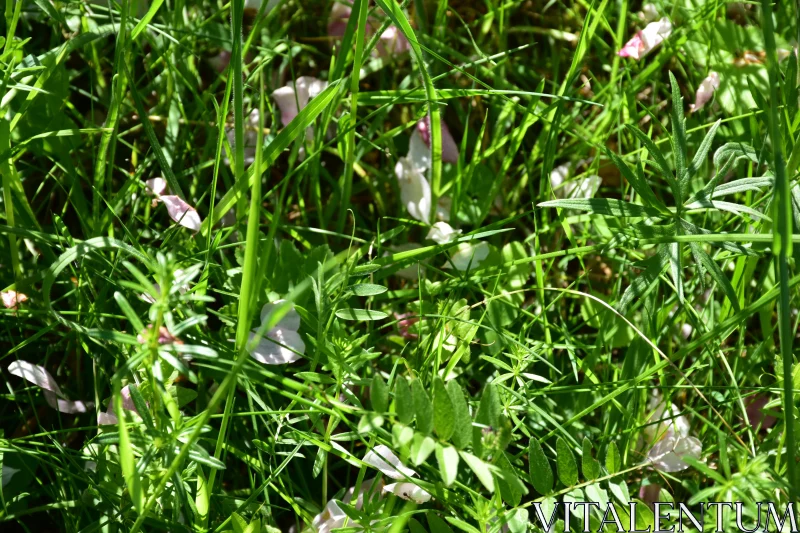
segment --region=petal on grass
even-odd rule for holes
[[[275,327],[280,327],[286,329],[295,331],[299,330],[301,323],[301,318],[293,306],[291,306]],[[262,325],[266,320],[267,321],[273,311],[287,300],[280,299],[270,303],[265,304],[262,308],[260,315]]]
[[[451,257],[451,262],[446,263],[443,268],[447,269],[455,267],[458,271],[464,271],[468,269],[477,267],[489,254],[489,247],[487,243],[483,242],[476,245],[465,243],[460,244],[458,249]]]
[[[431,228],[426,237],[428,240],[432,240],[439,244],[445,244],[457,238],[462,232],[462,230],[455,230],[446,222],[441,221],[435,223]]]
[[[13,290],[8,290],[10,291],[0,292],[0,297],[2,300],[4,307],[8,309],[18,309],[20,304],[28,300],[27,295]]]
[[[694,104],[690,104],[690,111],[693,112],[703,108],[711,99],[715,90],[719,88],[720,82],[719,74],[712,71],[701,83],[696,92]]]
[[[167,208],[170,218],[181,225],[193,231],[199,231],[202,223],[202,220],[194,207],[190,206],[189,204],[179,197],[174,195],[167,195],[160,198]]]
[[[420,504],[428,502],[431,498],[431,494],[413,483],[407,482],[400,482],[387,485],[383,488],[383,492],[388,493],[392,493],[403,499],[415,502],[415,503]]]
[[[387,476],[393,479],[404,479],[407,477],[417,476],[415,471],[402,465],[398,457],[385,445],[378,445],[368,452],[363,459],[365,463],[377,469]]]
[[[264,364],[273,365],[280,365],[295,362],[301,358],[300,354],[305,353],[305,346],[304,342],[297,331],[279,327],[276,327],[269,331],[249,353],[256,360]],[[255,332],[250,332],[250,342],[255,336]]]
[[[410,216],[416,219],[424,222],[428,222],[430,218],[431,200],[431,190],[428,181],[419,169],[406,157],[401,157],[398,161],[395,167],[395,172],[401,192],[401,201],[406,208]]]
[[[159,196],[163,194],[167,189],[167,183],[165,179],[160,177],[150,179],[145,182],[147,194]]]
[[[8,365],[8,371],[13,375],[20,377],[44,390],[52,392],[58,395],[63,396],[60,388],[50,373],[42,366],[32,364],[26,361],[15,361]]]

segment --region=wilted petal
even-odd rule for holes
[[[63,396],[60,388],[50,373],[42,366],[32,364],[26,361],[14,361],[8,367],[8,371],[13,375],[20,377],[33,384],[43,389],[57,394]]]
[[[653,411],[643,432],[647,440],[651,443],[655,442],[667,436],[671,433],[680,437],[685,437],[689,435],[690,427],[688,420],[685,416],[679,415],[679,411],[675,405],[671,403],[667,404],[662,398],[661,394],[656,391],[651,397],[648,403],[648,409]],[[661,422],[656,425],[655,422]]]
[[[675,472],[683,470],[690,466],[682,460],[687,457],[699,460],[702,452],[702,446],[699,440],[694,437],[681,437],[674,434],[670,433],[653,447],[648,454],[648,459],[656,469],[666,472]]]
[[[662,43],[672,33],[672,25],[668,18],[664,17],[658,21],[652,22],[639,32],[629,41],[628,41],[618,53],[619,57],[631,57],[638,60]]]
[[[445,162],[456,163],[459,158],[459,152],[458,147],[447,125],[444,121],[440,121],[441,128],[442,160]],[[419,131],[422,139],[430,150],[431,145],[430,134],[430,117],[426,116],[417,123],[417,131]]]
[[[170,218],[181,225],[193,231],[197,231],[201,228],[202,221],[197,211],[180,197],[173,195],[161,196],[161,199],[167,208]]]
[[[489,247],[487,243],[483,242],[476,245],[465,243],[460,244],[455,254],[452,254],[451,261],[442,267],[446,269],[454,267],[460,271],[464,271],[470,268],[475,268],[489,255]]]
[[[648,3],[643,5],[640,12],[638,14],[639,19],[647,23],[653,22],[659,18],[659,14],[656,6],[652,3]]]
[[[4,307],[8,309],[18,309],[18,305],[28,300],[27,295],[13,290],[8,290],[10,291],[0,292],[0,297],[2,300]]]
[[[401,200],[410,215],[416,219],[424,222],[428,222],[430,218],[431,200],[431,191],[430,186],[427,180],[416,166],[406,157],[401,157],[398,161],[395,167],[395,171],[401,192]]]
[[[457,238],[462,232],[462,230],[455,230],[446,222],[436,222],[431,228],[426,237],[428,239],[440,244],[445,244]]]
[[[393,479],[404,479],[407,477],[412,477],[416,475],[415,471],[402,465],[399,459],[386,445],[378,445],[368,452],[363,459],[365,463],[377,469],[387,476]]]
[[[295,331],[299,330],[302,320],[292,304],[275,327],[279,327],[290,330]],[[281,299],[274,302],[265,304],[262,308],[260,315],[260,319],[262,324],[267,321],[274,310],[286,302],[286,300]]]
[[[91,408],[92,404],[79,401],[73,401],[66,399],[59,398],[56,393],[46,390],[43,393],[48,404],[53,408],[65,414],[74,414],[85,413]]]
[[[115,409],[113,399],[108,401],[108,406],[106,412],[98,414],[97,421],[98,425],[114,425],[118,423],[118,419],[115,413]],[[130,386],[125,386],[120,391],[120,395],[122,402],[122,408],[125,410],[131,411],[139,415],[139,413],[132,399],[130,391]]]
[[[703,108],[711,99],[715,90],[719,87],[720,81],[719,74],[712,71],[701,83],[696,92],[695,104],[690,105],[690,110],[693,112]]]
[[[291,363],[300,359],[305,350],[305,344],[297,331],[279,327],[276,327],[269,331],[265,336],[261,338],[257,346],[249,350],[250,355],[256,360],[264,364],[273,365],[278,365]],[[251,332],[249,337],[251,342],[255,336],[255,333]]]
[[[387,485],[383,488],[383,492],[392,493],[406,500],[409,500],[419,504],[427,502],[431,499],[431,494],[411,482],[400,482]]]
[[[147,193],[151,195],[160,195],[164,193],[167,189],[167,183],[165,179],[160,177],[150,179],[145,181],[146,189]]]

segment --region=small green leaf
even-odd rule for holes
[[[599,198],[591,198],[589,199],[575,199],[553,200],[540,203],[537,207],[551,207],[580,210],[596,214],[615,217],[635,217],[639,218],[656,217],[661,216],[661,213],[656,209],[615,199]]]
[[[434,378],[433,389],[433,426],[438,436],[444,441],[448,441],[454,433],[455,427],[455,410],[448,392],[442,379],[438,376]]]
[[[430,437],[417,432],[415,432],[412,442],[411,449],[410,458],[414,465],[419,465],[425,462],[425,461],[434,451],[437,443]]]
[[[591,442],[588,438],[584,438],[582,449],[582,470],[586,481],[594,479],[600,476],[600,464],[592,456],[592,449],[593,447]]]
[[[500,421],[502,414],[502,409],[496,387],[493,383],[489,383],[485,387],[476,413],[475,420],[478,424],[497,430],[500,425]],[[473,427],[473,446],[477,455],[482,456],[483,427]]]
[[[572,451],[566,441],[562,438],[558,438],[556,443],[557,459],[557,467],[558,478],[565,487],[571,487],[577,484],[578,480],[578,471],[576,462]]]
[[[448,445],[443,445],[437,442],[435,452],[443,482],[448,487],[452,485],[456,478],[458,470],[459,458],[457,450],[453,447]]]
[[[489,492],[494,492],[495,488],[494,478],[492,474],[492,470],[489,465],[474,455],[467,452],[461,451],[460,454],[462,458],[476,475],[480,481]]]
[[[412,393],[407,381],[404,377],[401,376],[397,378],[397,382],[395,386],[395,407],[399,422],[407,424],[414,420],[415,412]]]
[[[340,309],[335,312],[335,315],[339,318],[346,320],[366,321],[379,320],[385,319],[389,315],[379,311],[377,311],[362,309],[347,308],[349,309]]]
[[[388,389],[380,374],[377,371],[373,377],[370,389],[370,396],[373,410],[379,413],[385,413],[388,409]]]
[[[452,436],[452,440],[456,447],[463,449],[471,445],[472,441],[472,421],[467,403],[462,389],[455,380],[451,380],[447,385],[447,389],[453,406],[455,426],[454,431]]]
[[[428,525],[431,533],[453,533],[453,531],[448,524],[432,511],[426,515],[427,517]]]
[[[125,416],[125,412],[122,406],[122,401],[121,394],[115,394],[114,407],[116,415],[118,419],[120,464],[130,498],[137,512],[141,513],[144,503],[144,496],[141,484],[141,479],[136,469],[134,454]]]
[[[523,495],[527,494],[528,490],[515,474],[512,466],[505,454],[501,453],[495,464],[499,469],[496,482],[502,498],[510,506],[515,507],[519,505]]]
[[[366,284],[359,284],[353,285],[349,287],[353,292],[356,296],[371,296],[378,295],[384,293],[388,291],[387,287],[375,284]]]
[[[549,462],[540,444],[535,438],[531,438],[529,445],[529,471],[531,482],[537,492],[544,496],[548,494],[552,491],[554,479],[552,470]]]
[[[413,400],[413,406],[415,413],[417,430],[426,435],[430,434],[433,428],[433,406],[429,397],[424,387],[419,379],[415,379],[411,385]]]
[[[620,470],[621,466],[621,460],[619,451],[616,444],[612,441],[609,445],[607,450],[605,464],[607,470],[609,474],[615,474]]]

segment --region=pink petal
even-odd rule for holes
[[[43,389],[57,394],[63,396],[60,388],[50,373],[42,366],[32,364],[26,361],[14,361],[8,367],[8,371],[13,375],[20,377],[33,384]]]
[[[389,57],[410,51],[410,44],[406,37],[396,26],[392,25],[387,28],[381,35],[375,49],[379,57]]]
[[[165,179],[159,177],[150,179],[145,182],[146,186],[146,190],[148,194],[155,195],[157,196],[163,194],[167,189],[167,183]]]
[[[198,231],[202,223],[201,219],[195,208],[191,206],[178,196],[173,195],[161,196],[161,198],[168,210],[169,215],[174,221],[187,228],[194,231]]]
[[[79,401],[72,401],[65,399],[58,398],[54,392],[45,390],[44,395],[48,405],[62,413],[69,414],[78,414],[87,412],[92,407],[93,403],[86,403]]]
[[[281,113],[281,121],[284,126],[288,125],[307,104],[310,98],[314,97],[324,90],[327,85],[327,83],[310,76],[301,76],[293,83],[291,82],[284,87],[278,89],[271,94]]]
[[[715,90],[719,87],[720,81],[719,75],[715,72],[711,72],[701,83],[696,92],[696,96],[695,103],[690,106],[691,112],[697,111],[705,106],[711,99]]]
[[[3,305],[8,309],[18,309],[19,305],[20,304],[28,300],[27,295],[12,290],[4,292],[0,292],[0,298],[2,298]]]
[[[634,37],[625,44],[618,52],[618,56],[623,57],[631,57],[638,60],[640,58],[640,54],[644,51],[644,43],[643,43],[639,33],[637,33]]]
[[[442,159],[444,162],[457,163],[459,156],[459,149],[447,125],[444,121],[440,121],[441,126],[442,146]],[[430,117],[428,115],[417,123],[417,128],[420,133],[425,144],[430,148],[431,144],[430,137]]]
[[[339,2],[334,1],[328,22],[328,36],[334,38],[343,38],[349,18],[351,14],[351,7]]]

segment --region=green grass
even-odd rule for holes
[[[5,387],[0,404],[0,523],[26,531],[314,531],[320,523],[394,533],[536,531],[534,503],[615,500],[625,523],[628,500],[719,501],[744,501],[754,522],[756,501],[797,501],[796,391],[800,387],[793,340],[797,326],[800,236],[799,59],[789,52],[800,31],[794,2],[726,3],[715,0],[656,0],[654,9],[673,24],[670,36],[638,61],[616,53],[645,24],[640,1],[355,1],[337,39],[327,35],[332,2],[281,0],[255,8],[243,0],[5,1],[0,102],[0,286],[10,306],[0,307],[0,366]],[[418,120],[429,118],[430,159],[415,179],[427,181],[430,219],[416,220],[407,211],[408,190],[394,167],[414,150]],[[297,82],[298,116],[285,125],[274,92],[303,76],[327,82],[309,101]],[[427,240],[441,198],[449,203],[452,241]],[[377,468],[374,457],[390,450],[414,474],[394,480]],[[697,89],[713,70],[721,81],[705,107],[690,113]],[[692,453],[662,456],[655,452],[671,438]],[[390,54],[386,30],[405,36],[407,47]],[[159,176],[169,189],[153,196],[144,183]],[[652,511],[639,503],[640,526],[653,525]],[[38,383],[19,361],[42,367]],[[286,300],[262,318],[265,303]],[[459,156],[448,161],[451,135]]]

